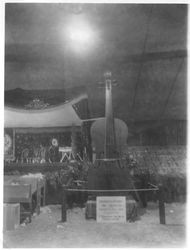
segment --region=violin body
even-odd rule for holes
[[[94,149],[95,149],[96,155],[97,158],[101,158],[104,157],[105,140],[106,134],[106,129],[105,131],[106,123],[106,119],[104,118],[100,120],[98,120],[92,124],[91,131],[92,144]],[[126,123],[120,119],[114,118],[114,122],[115,144],[114,146],[116,151],[117,151],[120,156],[125,152],[126,148],[128,133],[128,129]]]

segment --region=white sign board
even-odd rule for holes
[[[126,198],[123,196],[98,196],[96,202],[96,208],[97,222],[104,223],[125,223],[126,221]]]

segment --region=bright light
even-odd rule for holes
[[[77,28],[79,29],[73,29],[70,33],[70,37],[73,42],[76,42],[82,44],[80,45],[85,44],[86,44],[90,43],[92,35],[90,31],[87,29]]]
[[[82,52],[83,53],[87,51],[92,49],[94,46],[96,38],[94,30],[90,26],[87,22],[79,20],[75,20],[71,22],[70,22],[67,27],[67,38],[70,49],[80,53]]]

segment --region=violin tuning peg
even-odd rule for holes
[[[117,86],[118,84],[119,83],[115,80],[112,81],[113,86]]]

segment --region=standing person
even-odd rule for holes
[[[49,162],[51,163],[55,162],[59,162],[60,161],[59,148],[58,140],[55,138],[53,138],[51,142],[51,145],[49,149]]]

